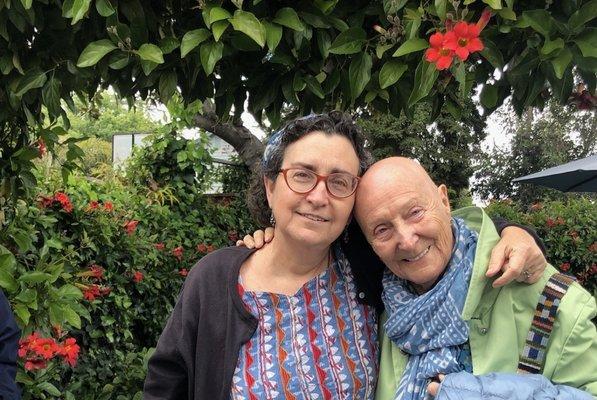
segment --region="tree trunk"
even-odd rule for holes
[[[202,114],[197,114],[194,118],[195,126],[205,130],[219,137],[231,145],[238,153],[243,163],[253,170],[257,162],[261,161],[264,148],[263,143],[245,127],[240,123],[221,123],[215,112],[207,111]]]

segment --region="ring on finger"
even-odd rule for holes
[[[522,274],[525,278],[525,280],[527,280],[531,277],[531,273],[527,270],[523,270],[522,273]]]

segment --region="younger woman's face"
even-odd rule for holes
[[[289,188],[281,172],[274,181],[264,178],[268,201],[276,220],[276,237],[288,241],[294,242],[298,245],[322,247],[329,246],[334,240],[338,238],[347,224],[354,204],[354,194],[345,198],[337,198],[330,195],[324,181],[319,181],[316,187],[308,193],[302,194],[296,193]],[[316,131],[306,135],[286,148],[281,168],[302,168],[310,170],[320,175],[326,175],[338,172],[344,172],[357,176],[359,171],[359,159],[350,141],[343,136]]]

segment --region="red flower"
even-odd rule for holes
[[[182,269],[178,271],[178,272],[180,276],[186,277],[188,274],[188,270],[185,268]]]
[[[154,244],[154,247],[159,251],[165,250],[164,249],[165,247],[164,243],[161,242],[159,243]]]
[[[90,201],[87,209],[90,210],[96,210],[98,208],[99,204],[97,201]]]
[[[105,270],[101,266],[94,264],[93,264],[89,267],[90,275],[88,276],[95,278],[99,280],[103,279]]]
[[[94,301],[96,297],[100,296],[100,289],[98,285],[94,284],[90,285],[84,290],[83,295],[86,300],[90,301]]]
[[[20,339],[19,342],[19,346],[18,353],[19,357],[24,358],[30,348],[37,345],[37,341],[41,338],[40,337],[37,332],[34,332],[28,336],[24,339]]]
[[[560,270],[564,272],[567,272],[570,268],[570,263],[565,262],[567,263],[562,263],[560,266]]]
[[[487,24],[492,15],[492,13],[489,9],[485,9],[482,13],[482,14],[476,25],[480,32],[481,31],[482,31]]]
[[[551,218],[547,218],[546,223],[547,226],[551,228],[555,226],[556,226],[556,222]]]
[[[40,207],[44,208],[48,208],[49,207],[53,204],[54,200],[54,197],[40,196],[39,203]]]
[[[72,204],[68,195],[62,192],[56,192],[54,196],[54,201],[56,201],[60,203],[64,211],[68,213],[72,212],[73,208]]]
[[[183,248],[182,246],[178,246],[172,250],[172,255],[180,261],[182,260],[183,256]]]
[[[58,346],[53,338],[41,338],[36,341],[34,346],[29,347],[34,351],[40,356],[47,360],[52,358],[56,354],[58,350]]]
[[[216,247],[210,244],[210,245],[207,246],[207,252],[210,253],[216,250]]]
[[[453,60],[454,55],[454,51],[446,46],[447,42],[447,36],[449,32],[445,34],[445,35],[439,32],[437,32],[431,36],[429,40],[431,47],[426,50],[425,57],[426,60],[431,63],[435,63],[437,70],[443,70],[449,68]]]
[[[593,242],[588,248],[589,251],[592,252],[597,252],[597,242]]]
[[[543,207],[542,203],[534,203],[533,205],[532,203],[531,210],[535,211],[540,210],[543,208]]]
[[[133,275],[133,280],[136,284],[137,283],[141,282],[144,278],[144,277],[143,273],[139,271],[135,271]]]
[[[124,224],[124,228],[126,232],[129,236],[133,234],[134,233],[139,222],[140,221],[133,220],[129,220],[131,221],[128,221]]]
[[[39,154],[39,158],[43,157],[47,152],[47,149],[44,140],[41,138],[40,137],[37,141],[37,145]]]
[[[459,21],[455,26],[453,30],[446,33],[445,35],[444,44],[446,48],[451,50],[463,61],[467,59],[471,53],[483,50],[484,46],[479,38],[480,30],[478,26],[474,24],[469,24],[463,21]]]
[[[30,359],[25,362],[24,367],[27,371],[42,369],[46,368],[47,364],[48,363],[44,360],[36,359]]]
[[[113,203],[109,201],[107,201],[103,204],[105,212],[106,211],[109,212],[113,211]]]
[[[201,243],[196,246],[197,251],[201,253],[207,253],[207,245],[205,243]]]
[[[65,362],[69,364],[72,367],[74,367],[76,363],[80,349],[79,345],[76,343],[76,339],[72,338],[67,338],[62,344],[62,345],[58,347],[58,354],[63,357]]]

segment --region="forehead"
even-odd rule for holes
[[[359,186],[357,190],[356,205],[357,217],[366,224],[370,223],[374,219],[382,219],[386,217],[390,218],[395,215],[411,208],[429,201],[429,196],[421,183],[415,178],[410,179],[392,174],[387,175],[379,174],[374,177],[369,176],[365,176],[364,183]]]
[[[298,140],[288,145],[284,154],[283,167],[298,166],[302,166],[311,168],[316,172],[327,172],[342,171],[349,172],[355,175],[359,172],[359,160],[357,154],[348,138],[337,134],[328,134],[320,132],[313,132],[304,136]]]

